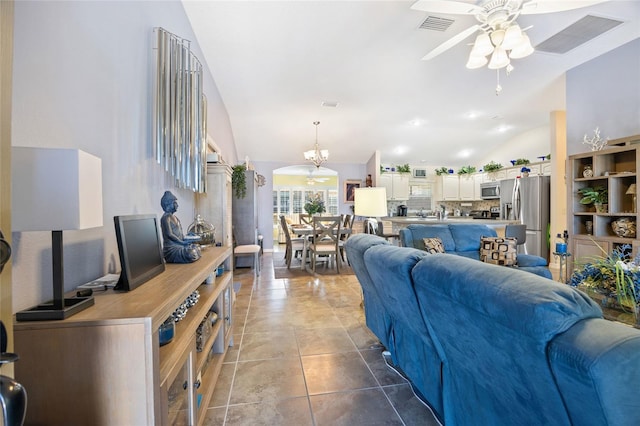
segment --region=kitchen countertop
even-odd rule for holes
[[[391,222],[395,225],[424,224],[437,224],[460,223],[470,223],[483,224],[497,226],[503,226],[509,224],[516,224],[520,221],[511,220],[477,219],[466,216],[457,216],[449,217],[443,220],[439,220],[435,218],[423,218],[415,216],[407,216],[405,217],[397,216],[385,217],[383,220]]]

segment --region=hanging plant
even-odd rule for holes
[[[241,164],[232,167],[232,186],[235,196],[240,199],[245,198],[247,189],[246,184],[246,176],[245,174],[246,168],[245,164]]]

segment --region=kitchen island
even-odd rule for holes
[[[383,218],[383,221],[392,223],[392,227],[393,233],[397,233],[401,229],[405,228],[409,225],[413,224],[440,225],[452,223],[466,223],[483,224],[495,229],[498,235],[504,235],[504,229],[507,224],[517,224],[521,222],[514,220],[486,219],[476,219],[466,216],[456,216],[448,217],[445,219],[438,219],[434,217],[428,217],[408,216],[404,217],[398,216],[393,217],[387,217]]]

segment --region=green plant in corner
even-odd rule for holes
[[[476,168],[477,167],[468,165],[469,166],[463,166],[459,169],[457,173],[460,175],[465,174],[471,174],[476,172]]]
[[[402,174],[405,173],[410,173],[410,168],[409,164],[406,164],[402,165],[398,165],[396,166],[396,170],[397,172]]]
[[[232,167],[232,186],[235,196],[240,199],[245,198],[247,189],[246,184],[246,176],[245,174],[246,168],[245,164],[241,164]]]
[[[440,176],[441,175],[445,175],[449,173],[447,167],[441,167],[435,170],[436,175]]]
[[[486,172],[494,172],[499,170],[503,168],[503,166],[502,164],[491,161],[491,162],[483,166],[483,170]]]

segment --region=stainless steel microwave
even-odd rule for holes
[[[490,182],[482,183],[480,187],[481,189],[481,199],[500,199],[500,184],[498,180],[494,182]]]

